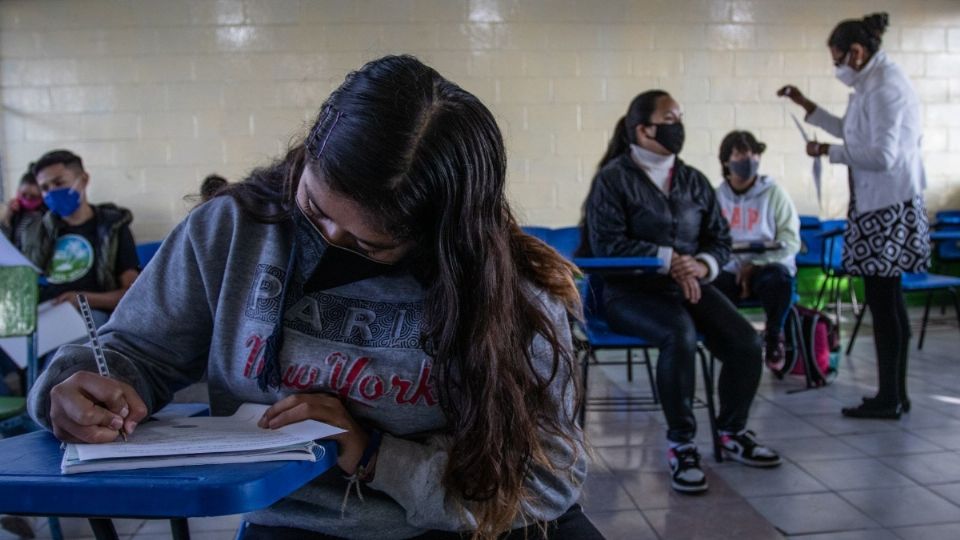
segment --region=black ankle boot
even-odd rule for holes
[[[909,398],[902,398],[900,401],[901,409],[903,413],[909,413],[911,408],[911,403]],[[876,397],[868,397],[864,396],[862,400],[864,404],[872,406],[876,404]]]
[[[852,418],[887,419],[896,420],[900,418],[903,411],[901,404],[887,405],[880,405],[875,403],[863,403],[856,407],[843,408],[841,412],[844,416]]]

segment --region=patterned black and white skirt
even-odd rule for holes
[[[848,216],[849,222],[844,235],[843,266],[850,274],[862,276],[895,277],[905,272],[914,273],[928,271],[930,257],[929,226],[922,195],[910,200],[873,211],[858,214],[855,208],[855,201],[851,199]]]

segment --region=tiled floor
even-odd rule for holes
[[[785,538],[812,540],[954,540],[960,538],[960,335],[950,313],[930,329],[924,351],[911,350],[910,385],[914,410],[898,422],[844,419],[839,413],[840,406],[854,403],[875,388],[875,369],[868,325],[851,356],[842,358],[839,379],[828,388],[791,394],[786,391],[802,386],[802,378],[778,381],[766,373],[752,410],[750,427],[785,456],[785,465],[773,470],[759,470],[728,462],[719,464],[704,456],[711,489],[702,496],[681,496],[670,488],[666,465],[662,413],[590,412],[587,431],[596,455],[582,501],[589,516],[608,539],[720,539],[757,540]],[[591,395],[617,395],[648,392],[644,370],[637,370],[636,381],[627,384],[623,367],[605,367],[591,370]],[[240,516],[190,520],[192,537],[197,540],[230,540],[235,533]],[[170,538],[165,522],[126,520],[117,523],[121,538],[140,540]],[[67,519],[62,521],[67,539],[91,537],[89,526],[82,520]],[[697,438],[702,448],[709,448],[708,433],[703,429]],[[46,522],[37,522],[39,538],[48,538]],[[701,426],[707,425],[705,411],[696,411]]]
[[[698,435],[711,488],[703,496],[679,496],[670,489],[666,467],[663,419],[661,413],[589,413],[588,433],[597,450],[597,463],[588,479],[584,503],[589,516],[608,538],[719,539],[789,538],[817,540],[958,539],[960,534],[960,335],[951,312],[928,332],[924,351],[911,350],[910,387],[914,409],[899,422],[847,419],[838,414],[842,406],[855,403],[875,389],[875,365],[869,328],[861,334],[852,356],[841,358],[840,377],[827,388],[791,394],[786,391],[803,386],[802,378],[779,381],[766,373],[752,410],[749,427],[784,456],[785,464],[774,470],[751,469],[730,461],[718,464],[705,455],[710,446],[705,432]],[[616,395],[648,393],[647,379],[642,368],[634,383],[625,382],[624,368],[609,366],[591,371],[591,395]],[[701,427],[707,425],[704,411],[697,411]]]

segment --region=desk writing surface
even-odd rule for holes
[[[960,230],[943,230],[939,231],[934,231],[929,234],[931,240],[938,241],[947,241],[960,240]]]
[[[653,270],[658,269],[662,266],[663,261],[656,257],[579,257],[573,259],[574,264],[584,270],[611,270],[622,269]]]
[[[316,462],[277,462],[181,467],[64,475],[60,473],[61,450],[59,442],[48,432],[36,432],[0,441],[0,513],[67,516],[160,518],[165,517],[197,517],[236,514],[267,507],[336,465],[337,443],[323,440],[324,457]]]

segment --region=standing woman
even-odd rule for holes
[[[64,441],[109,442],[122,426],[136,438],[135,424],[170,401],[173,392],[207,375],[213,414],[229,414],[245,401],[272,405],[259,422],[265,429],[313,418],[348,430],[338,437],[338,470],[331,470],[269,508],[247,515],[246,539],[398,538],[525,537],[601,538],[576,504],[587,466],[582,434],[574,422],[577,394],[568,313],[579,310],[571,267],[554,251],[520,231],[507,203],[504,189],[506,161],[501,134],[491,113],[479,100],[411,56],[375,59],[348,77],[323,105],[309,135],[275,163],[257,170],[195,209],[171,234],[102,330],[102,343],[115,380],[98,376],[89,346],[64,346],[30,392],[30,415]],[[365,483],[363,500],[345,499],[352,485]]]
[[[725,455],[748,466],[773,467],[782,462],[776,452],[758,443],[745,425],[763,370],[758,334],[720,290],[710,284],[731,255],[730,231],[707,177],[677,157],[685,141],[680,104],[666,92],[652,89],[637,96],[630,104],[626,115],[620,119],[584,204],[580,256],[615,257],[643,256],[659,258],[663,263],[658,274],[604,279],[604,309],[610,325],[615,331],[648,339],[659,347],[656,382],[668,426],[668,461],[673,489],[686,493],[703,492],[708,486],[694,440],[697,425],[693,412],[698,331],[704,335],[708,348],[723,362],[718,385],[720,408],[717,423]]]
[[[849,224],[844,236],[843,263],[849,274],[863,276],[867,301],[873,318],[878,370],[878,393],[858,405],[842,409],[843,415],[851,417],[897,419],[910,408],[906,382],[910,329],[901,283],[901,273],[926,271],[929,259],[928,225],[922,192],[927,185],[921,155],[921,125],[919,101],[906,75],[881,49],[881,38],[888,25],[888,14],[879,12],[857,20],[846,20],[836,25],[827,42],[840,81],[854,89],[843,118],[835,117],[808,99],[795,86],[787,85],[777,92],[805,108],[807,121],[842,139],[843,144],[807,144],[807,154],[813,156],[828,155],[831,162],[848,165],[850,187]]]

